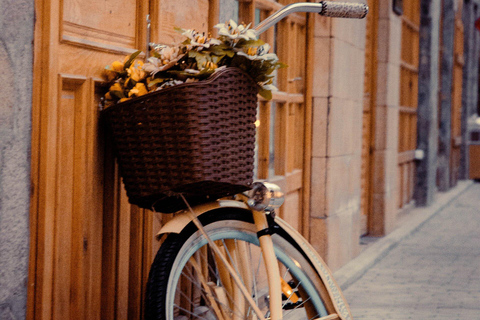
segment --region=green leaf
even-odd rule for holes
[[[210,57],[212,62],[218,65],[218,63],[226,56],[224,55],[214,55]]]
[[[126,82],[124,84],[125,89],[129,90],[133,88],[137,83],[138,82],[132,79],[133,78],[128,78]]]
[[[174,27],[174,30],[179,33],[181,34],[185,32],[186,30],[182,28],[176,27]]]
[[[265,42],[260,39],[254,40],[249,40],[247,41],[243,39],[242,39],[238,42],[237,47],[243,47],[247,48],[252,47],[256,47],[261,46],[265,44]]]
[[[210,76],[210,75],[214,73],[215,70],[213,69],[203,69],[203,71],[202,69],[198,75],[197,73],[197,78],[206,78]]]
[[[110,95],[113,97],[115,97],[119,99],[125,98],[125,96],[123,92],[121,91],[110,91]]]
[[[157,78],[149,82],[148,87],[150,88],[156,85],[164,82],[166,80],[163,78]]]
[[[264,88],[259,88],[259,92],[258,92],[261,96],[267,100],[271,100],[272,98],[272,91],[270,90],[262,89]]]
[[[124,69],[128,69],[131,65],[135,59],[141,52],[140,50],[139,50],[135,52],[130,55],[129,59],[125,62],[124,67]]]
[[[206,64],[206,62],[210,60],[211,59],[208,59],[207,55],[201,52],[196,51],[192,50],[194,51],[190,51],[188,55],[191,58],[195,58],[197,65],[199,68]]]

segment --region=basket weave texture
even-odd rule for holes
[[[238,68],[227,68],[216,73],[207,80],[175,86],[151,93],[108,108],[101,112],[111,131],[121,174],[130,202],[143,208],[154,209],[161,212],[172,212],[185,208],[184,202],[177,193],[182,193],[191,204],[197,204],[202,202],[248,190],[252,183],[253,176],[257,95],[256,85],[250,77]]]

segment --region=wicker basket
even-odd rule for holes
[[[228,68],[214,74],[211,78],[204,81],[180,85],[151,93],[110,107],[103,111],[103,116],[111,130],[120,170],[130,202],[143,208],[154,209],[161,212],[173,212],[185,207],[178,193],[182,193],[191,204],[197,204],[202,202],[248,190],[252,183],[255,139],[255,127],[257,100],[257,86],[248,75],[236,68]]]

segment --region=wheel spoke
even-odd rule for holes
[[[181,244],[172,243],[171,247],[178,252],[174,254],[175,262],[161,262],[164,257],[161,248],[154,263],[160,263],[160,266],[171,265],[166,275],[163,271],[157,276],[151,273],[146,295],[158,303],[157,292],[164,293],[166,306],[158,308],[154,305],[147,306],[146,310],[166,310],[166,317],[160,315],[146,316],[146,319],[177,320],[210,320],[214,319],[233,320],[257,320],[257,314],[244,296],[236,288],[236,281],[242,283],[251,300],[261,312],[262,317],[268,318],[270,314],[269,290],[265,267],[264,256],[258,242],[254,225],[243,222],[243,226],[248,225],[246,229],[238,228],[229,222],[225,228],[213,229],[206,229],[211,239],[221,251],[224,260],[228,262],[237,279],[233,281],[229,272],[225,273],[225,269],[213,250],[197,231],[179,240]],[[320,301],[313,282],[309,280],[310,276],[318,277],[307,261],[296,253],[296,248],[277,236],[274,242],[275,252],[279,263],[282,279],[291,286],[284,292],[282,306],[284,319],[312,320],[326,315],[322,304],[319,309],[316,305]],[[167,236],[162,247],[170,240]],[[291,295],[297,295],[299,299],[293,299]],[[174,288],[165,290],[174,283]],[[166,254],[165,259],[169,258],[172,254]],[[277,248],[279,239],[282,246]],[[153,287],[156,291],[149,294]],[[163,279],[171,279],[168,283]],[[296,254],[291,256],[291,251]],[[314,300],[309,296],[315,296]]]

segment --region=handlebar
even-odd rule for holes
[[[368,12],[368,6],[361,3],[348,3],[342,2],[322,1],[319,3],[308,3],[304,2],[287,5],[270,16],[263,21],[254,29],[257,35],[261,34],[291,13],[300,12],[315,12],[321,15],[329,17],[356,18],[361,19],[365,17]]]

